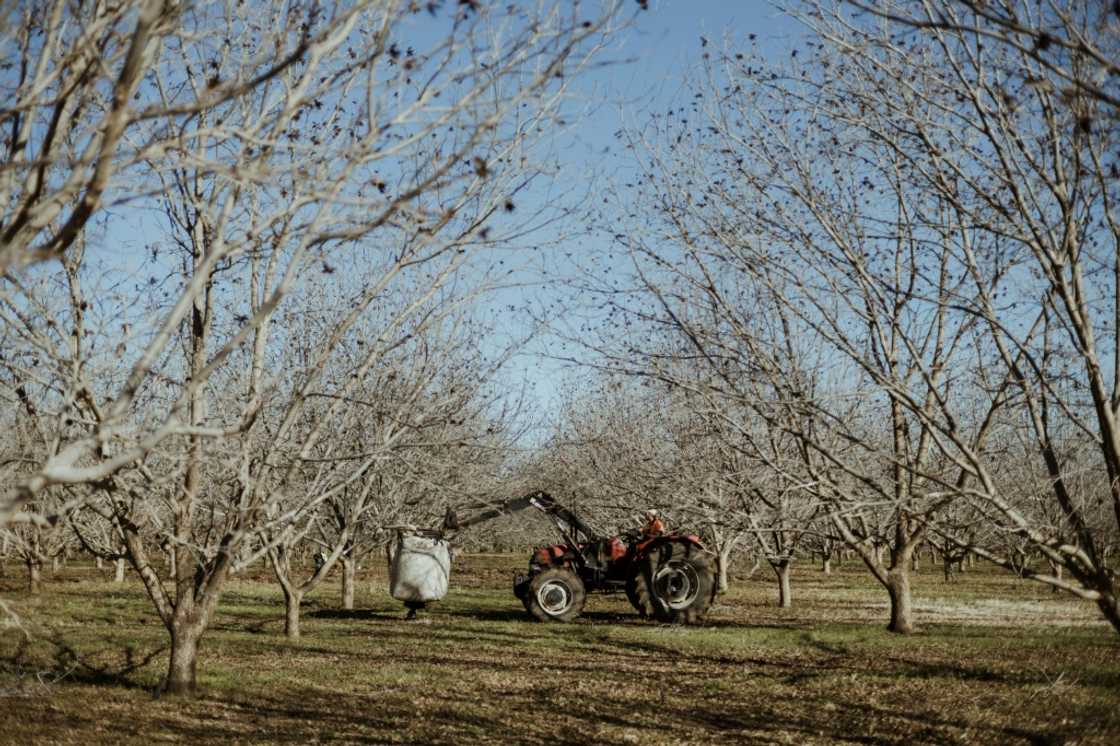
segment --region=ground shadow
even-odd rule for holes
[[[441,614],[453,617],[469,619],[487,622],[518,622],[537,623],[536,619],[523,608],[511,607],[498,609],[491,608],[465,609],[460,608],[444,610],[439,610]],[[575,624],[583,622],[620,624],[639,623],[643,621],[639,615],[605,611],[591,611],[582,613]]]
[[[403,619],[405,611],[391,612],[383,610],[367,609],[349,609],[323,608],[305,612],[303,616],[310,619],[364,620],[370,621],[374,620],[385,621],[399,621]]]
[[[658,718],[623,694],[565,700],[562,712],[557,711],[555,694],[535,688],[510,698],[508,705],[527,715],[550,713],[552,717],[529,717],[514,723],[497,711],[480,709],[477,692],[443,691],[438,703],[430,702],[419,710],[405,693],[351,696],[343,709],[335,697],[320,690],[305,690],[286,697],[265,696],[232,705],[246,715],[252,715],[257,729],[252,734],[241,731],[214,732],[210,723],[187,720],[168,724],[170,732],[179,737],[207,740],[219,735],[234,738],[257,737],[276,742],[301,742],[328,733],[352,741],[377,742],[388,735],[407,733],[414,743],[460,743],[464,733],[487,733],[487,743],[540,743],[545,737],[554,744],[602,744],[604,726],[623,730],[634,740],[655,732],[658,738],[715,742],[726,740],[752,745],[802,739],[842,743],[882,745],[899,743],[954,744],[970,732],[988,742],[1016,742],[1044,746],[1064,742],[1063,733],[992,725],[916,711],[896,709],[848,700],[830,711],[808,705],[799,711],[763,702],[733,703],[716,700],[683,702],[662,697],[656,706]],[[531,724],[551,722],[547,733]]]
[[[124,662],[118,665],[97,663],[87,656],[82,655],[63,639],[55,637],[47,640],[54,648],[51,658],[47,660],[30,656],[25,645],[21,645],[15,652],[0,659],[0,670],[19,678],[32,677],[41,685],[51,685],[64,682],[135,689],[148,689],[147,685],[135,680],[131,675],[145,668],[169,649],[165,645],[149,651],[142,651],[131,645],[119,649]],[[99,651],[99,658],[105,654]]]
[[[470,609],[450,609],[442,611],[446,616],[492,622],[533,622],[533,618],[522,608],[511,608],[497,609],[490,608]]]

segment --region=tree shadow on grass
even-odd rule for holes
[[[915,679],[945,679],[1000,684],[1015,687],[1053,685],[1054,677],[1043,670],[1025,669],[1002,671],[994,667],[977,665],[966,661],[923,661],[897,654],[886,654],[878,657],[893,677]],[[1109,688],[1120,691],[1120,670],[1080,670],[1075,677],[1080,683]],[[807,634],[800,637],[803,643],[820,651],[839,657],[856,656],[860,654],[851,650],[844,643],[832,643],[817,639]]]
[[[485,608],[471,609],[461,608],[449,609],[442,611],[446,616],[461,619],[486,622],[517,622],[534,623],[535,621],[524,608],[516,607],[508,608]]]
[[[897,656],[888,656],[883,660],[895,665],[894,671],[896,675],[907,678],[930,679],[940,678],[1003,684],[1015,687],[1034,686],[1043,687],[1053,685],[1053,677],[1045,671],[1031,669],[1027,670],[1001,671],[996,669],[954,662],[923,662]],[[1077,671],[1076,678],[1079,683],[1093,685],[1120,691],[1120,671]]]
[[[19,675],[33,675],[37,680],[58,683],[64,682],[132,689],[149,689],[147,685],[135,680],[131,675],[146,668],[158,657],[167,652],[168,648],[164,646],[145,652],[130,644],[120,649],[124,663],[119,665],[98,663],[80,653],[59,636],[46,640],[55,647],[50,660],[36,659],[30,656],[25,646],[21,645],[13,654],[0,659],[0,669]]]
[[[395,612],[388,611],[381,609],[352,609],[322,608],[304,612],[303,616],[310,619],[362,620],[371,621],[401,621],[404,616],[405,611]]]
[[[695,666],[681,669],[675,660],[682,657],[716,677],[729,667],[766,666],[790,672],[836,663],[785,659],[721,658],[682,653],[667,645],[596,639],[596,643],[666,659],[658,669],[624,668],[647,672],[627,684],[588,696],[568,697],[564,686],[509,686],[509,675],[539,681],[535,668],[522,660],[485,653],[450,661],[441,650],[424,650],[394,657],[405,672],[414,664],[443,672],[446,682],[432,691],[428,683],[394,684],[374,693],[359,690],[339,691],[342,682],[281,690],[238,690],[185,703],[173,718],[161,718],[146,726],[190,742],[225,742],[252,739],[288,744],[337,739],[352,742],[383,742],[402,739],[415,743],[526,743],[583,744],[618,742],[620,728],[630,738],[708,743],[730,742],[754,744],[807,741],[872,744],[915,743],[949,744],[967,740],[1048,746],[1076,736],[1071,725],[1064,731],[1047,726],[1017,727],[932,710],[947,705],[936,700],[894,708],[861,699],[860,693],[837,690],[826,708],[818,690],[787,689],[775,699],[709,695],[697,689],[706,679],[695,677]],[[562,657],[547,660],[549,675],[560,681],[594,681],[605,661],[590,653],[579,666],[566,666]],[[147,661],[137,658],[119,668],[103,669],[111,678],[76,678],[85,683],[136,686],[117,679],[125,669],[140,669]],[[488,685],[478,685],[480,670],[507,673]],[[321,651],[337,659],[338,651],[328,646]],[[223,718],[214,717],[214,703],[219,703]],[[536,625],[544,629],[565,630],[559,625]]]
[[[448,616],[485,622],[521,622],[537,624],[537,620],[524,608],[512,606],[508,608],[487,608],[469,609],[459,608],[444,610],[442,613]],[[613,623],[620,624],[641,623],[641,618],[636,614],[628,614],[606,611],[590,611],[582,614],[573,624],[578,626],[582,623]]]
[[[207,628],[207,632],[245,632],[253,634],[263,634],[273,632],[266,627],[277,625],[277,620],[271,617],[263,617],[256,615],[239,614],[223,611]]]
[[[405,691],[338,698],[334,693],[318,689],[264,695],[239,702],[225,702],[242,713],[241,728],[221,731],[222,724],[181,719],[165,725],[171,734],[208,741],[216,737],[255,738],[294,743],[326,737],[375,742],[390,738],[420,743],[460,743],[475,740],[488,743],[598,744],[626,733],[626,741],[643,739],[764,744],[793,740],[883,745],[902,743],[953,744],[971,738],[987,742],[1022,743],[1044,746],[1061,743],[1074,733],[1017,727],[849,700],[827,709],[808,697],[776,701],[729,701],[719,698],[666,696],[654,685],[642,699],[640,693],[619,691],[588,698],[558,698],[557,692],[535,688],[507,696],[501,709],[471,687],[446,689],[419,705]],[[251,717],[255,733],[245,732],[246,716]],[[518,718],[507,717],[510,710],[520,713]]]
[[[919,743],[956,744],[971,733],[980,735],[983,742],[1024,742],[1038,746],[1049,746],[1064,743],[1076,733],[1053,730],[1038,730],[944,716],[915,709],[893,709],[872,703],[846,701],[825,709],[814,697],[784,698],[773,704],[765,702],[730,702],[720,698],[693,697],[686,701],[662,698],[655,708],[659,722],[654,724],[660,734],[691,740],[701,738],[714,742],[728,736],[741,743],[768,743],[824,739],[829,742],[875,744]],[[569,715],[637,729],[650,726],[645,708],[635,709],[630,700],[608,696],[581,711],[587,703],[582,700],[572,701]],[[612,716],[603,718],[604,710]]]
[[[728,668],[742,669],[746,667],[754,667],[761,674],[792,683],[826,673],[833,673],[840,668],[833,660],[809,661],[802,658],[795,660],[754,656],[722,654],[718,652],[706,653],[691,651],[687,652],[670,645],[648,641],[608,639],[599,642],[605,647],[645,659],[653,658],[668,661],[685,661],[715,671]]]
[[[508,608],[486,608],[470,609],[460,608],[441,610],[444,615],[480,621],[512,622],[521,621],[531,623],[537,622],[524,608],[512,606]],[[584,611],[574,623],[613,624],[629,626],[668,627],[677,625],[668,625],[648,617],[644,617],[637,612],[597,611]],[[687,629],[724,629],[739,630],[768,628],[786,630],[810,628],[814,625],[791,619],[790,623],[772,623],[754,624],[748,621],[714,618],[708,617],[698,624],[690,625]]]
[[[868,718],[887,718],[924,727],[921,736],[928,737],[937,731],[931,729],[941,729],[960,732],[973,731],[986,732],[1006,743],[1018,738],[1034,746],[1059,746],[1070,741],[1072,733],[1037,731],[1012,726],[994,725],[981,720],[971,722],[920,712],[857,704],[845,708],[852,712],[861,712]],[[948,739],[943,736],[933,742],[959,743],[958,738]]]

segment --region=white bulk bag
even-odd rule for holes
[[[401,601],[425,602],[443,599],[449,589],[450,555],[448,544],[440,538],[401,533],[398,538],[396,550],[390,570],[390,592],[392,597]]]

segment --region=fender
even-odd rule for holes
[[[634,562],[644,559],[655,549],[672,542],[686,542],[695,546],[702,551],[712,554],[704,545],[699,536],[693,534],[671,533],[649,538],[636,544],[634,552]]]
[[[635,548],[632,562],[637,563],[645,560],[656,550],[668,543],[675,542],[686,542],[694,546],[703,552],[715,558],[718,564],[719,559],[718,554],[705,546],[699,536],[694,534],[671,533],[650,538],[637,544]],[[713,582],[710,594],[710,601],[714,601],[718,592],[718,582]]]
[[[540,547],[533,552],[532,561],[543,567],[558,566],[570,566],[572,563],[569,551],[565,545],[558,544]]]

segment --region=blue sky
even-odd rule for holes
[[[623,175],[629,165],[626,152],[619,148],[614,133],[622,127],[643,121],[651,111],[668,109],[685,99],[682,87],[685,76],[699,64],[703,50],[701,36],[708,40],[708,52],[728,42],[745,44],[752,33],[759,48],[779,55],[788,49],[803,29],[770,3],[760,0],[650,0],[649,10],[636,13],[633,25],[619,33],[601,59],[612,62],[572,81],[572,97],[568,104],[569,128],[544,142],[544,153],[558,160],[563,172],[556,184],[542,183],[534,194],[519,199],[518,215],[529,214],[562,193],[565,200],[575,200]],[[116,211],[106,260],[122,267],[114,279],[128,286],[146,281],[151,269],[140,265],[147,244],[164,233],[164,219],[153,211]],[[554,413],[565,377],[579,378],[582,374],[549,358],[549,354],[579,355],[579,349],[561,350],[556,340],[544,335],[519,356],[506,372],[512,383],[526,381],[532,384],[537,413]],[[511,250],[506,266],[538,261],[532,252],[534,245],[549,246],[550,280],[567,273],[564,264],[596,249],[594,236],[578,235],[582,226],[569,224],[547,227]],[[549,287],[537,286],[498,292],[488,300],[501,331],[493,342],[496,351],[510,338],[521,337],[528,331],[527,314],[505,310],[562,299],[569,290],[562,283]],[[402,30],[402,35],[431,33],[430,27],[420,25]],[[637,11],[637,2],[627,2],[626,14]],[[425,14],[419,15],[416,24],[431,23]]]
[[[619,148],[614,134],[618,129],[642,123],[651,111],[663,111],[685,101],[684,77],[700,63],[702,54],[727,44],[753,44],[768,54],[786,54],[805,29],[764,0],[651,0],[649,10],[638,14],[633,26],[620,34],[604,59],[619,61],[594,71],[575,82],[569,110],[581,113],[556,145],[564,173],[558,184],[542,186],[535,199],[545,202],[558,193],[571,200],[586,191],[601,188],[614,179],[623,179],[629,164],[627,153]],[[564,381],[582,376],[580,369],[549,359],[551,355],[579,356],[581,351],[544,334],[506,371],[512,380],[531,383],[540,413],[555,413]],[[547,249],[551,280],[565,275],[565,265],[598,248],[586,245],[599,239],[580,233],[583,226],[570,224],[547,228],[533,237],[544,246],[568,233],[572,236]],[[561,283],[556,286],[501,292],[491,300],[502,326],[512,337],[526,332],[525,316],[503,310],[536,301],[537,307],[563,300],[568,289]],[[532,248],[522,245],[517,252],[530,252]],[[701,36],[709,42],[704,49]]]
[[[613,143],[612,133],[625,122],[619,117],[640,119],[643,112],[669,106],[681,95],[684,76],[699,63],[703,52],[701,36],[708,40],[708,52],[726,42],[744,44],[753,33],[760,48],[778,53],[788,48],[802,31],[802,27],[766,0],[650,0],[650,10],[637,14],[635,24],[617,37],[617,46],[606,55],[607,59],[623,61],[596,71],[579,82],[576,94],[585,93],[600,108],[595,115],[580,122],[572,134],[596,152]]]

